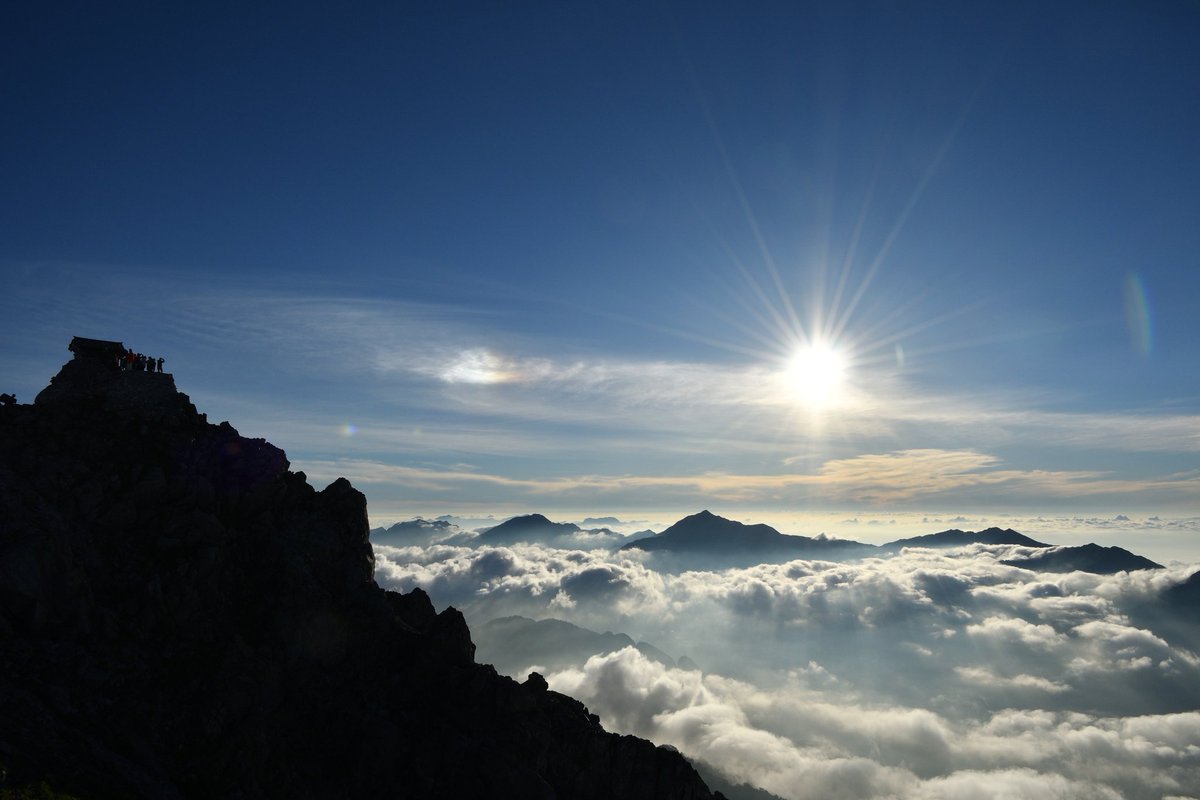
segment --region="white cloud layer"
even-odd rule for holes
[[[1166,619],[1154,604],[1161,590],[1188,577],[1194,566],[1103,576],[1082,573],[1041,574],[1002,565],[1020,548],[975,546],[952,551],[910,549],[897,556],[844,563],[804,561],[734,570],[666,575],[651,570],[635,555],[559,550],[535,546],[481,547],[377,548],[377,579],[387,587],[423,586],[439,604],[454,603],[477,625],[504,614],[562,618],[595,630],[618,630],[699,664],[702,670],[666,666],[631,648],[597,656],[547,675],[552,687],[583,700],[610,729],[645,736],[715,765],[734,781],[747,781],[787,798],[1154,798],[1189,796],[1200,783],[1200,634],[1193,628],[1159,624]]]

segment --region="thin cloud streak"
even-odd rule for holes
[[[1135,494],[1156,491],[1190,497],[1200,490],[1200,474],[1187,474],[1142,481],[1109,478],[1102,472],[995,469],[999,458],[971,451],[913,450],[827,461],[814,473],[763,475],[708,473],[693,475],[582,475],[541,479],[525,479],[485,473],[408,467],[367,460],[344,459],[302,462],[305,471],[326,481],[341,476],[365,485],[387,484],[444,491],[474,485],[501,486],[529,497],[560,498],[622,494],[625,500],[642,493],[647,500],[657,497],[685,495],[701,502],[711,500],[741,503],[776,501],[787,491],[817,489],[827,501],[876,504],[900,503],[941,498],[964,489],[986,489],[991,495],[1018,500],[1023,497],[1081,498],[1099,494]]]
[[[720,501],[745,503],[875,505],[933,500],[946,507],[966,508],[977,502],[1019,501],[1027,509],[1040,500],[1106,502],[1109,496],[1182,507],[1199,480],[1179,459],[1160,461],[1156,471],[1132,472],[1125,454],[1146,453],[1185,456],[1200,452],[1200,416],[1184,414],[1044,411],[1020,386],[998,393],[929,394],[896,367],[859,366],[836,407],[816,416],[801,408],[775,360],[730,363],[564,354],[544,339],[535,344],[505,330],[503,317],[433,303],[338,297],[220,284],[132,271],[128,288],[156,291],[172,314],[169,331],[192,352],[167,360],[198,387],[182,384],[202,407],[218,416],[237,420],[247,435],[271,434],[305,469],[324,475],[352,465],[366,477],[384,475],[388,464],[416,471],[390,475],[444,491],[471,484],[510,489],[519,497],[581,498],[584,491],[645,506],[654,491],[665,493],[659,507]],[[309,387],[304,394],[280,396],[278,375]],[[429,461],[478,463],[479,473],[460,474]],[[270,397],[271,416],[255,423],[262,397]],[[339,427],[354,425],[357,437],[338,437]],[[121,294],[121,276],[105,290]],[[103,302],[90,312],[106,319]],[[639,473],[622,474],[632,459]]]
[[[248,328],[241,322],[219,334],[296,353],[309,368],[351,373],[366,364],[386,388],[390,379],[411,390],[413,380],[425,383],[415,399],[450,401],[451,409],[463,414],[489,414],[502,418],[585,424],[612,424],[634,429],[681,432],[701,426],[712,431],[736,421],[739,436],[759,439],[766,447],[778,442],[781,428],[793,427],[799,413],[776,364],[719,365],[662,360],[562,359],[509,354],[491,329],[477,327],[480,318],[451,308],[377,301],[240,296],[244,311],[232,318],[258,320]],[[987,441],[1131,452],[1200,453],[1200,416],[1186,414],[1054,412],[1022,407],[1021,398],[972,394],[949,396],[923,394],[897,375],[881,368],[877,375],[857,375],[841,407],[830,411],[828,423],[844,436],[866,438],[894,435],[900,425],[949,427]],[[499,376],[485,392],[445,377],[471,354],[488,353]],[[202,302],[203,307],[230,311],[229,297],[215,296]],[[673,412],[688,410],[686,422]],[[513,352],[524,347],[514,339]]]

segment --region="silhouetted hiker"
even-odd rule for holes
[[[135,355],[131,348],[126,351],[124,361],[124,365],[123,369],[126,371],[132,371],[135,359]]]
[[[159,356],[157,359],[157,372],[161,374],[163,372],[163,368],[164,358]]]
[[[0,406],[5,406],[16,403],[16,398],[13,394],[5,393],[0,395]]]

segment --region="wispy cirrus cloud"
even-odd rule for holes
[[[1084,498],[1098,494],[1135,496],[1142,494],[1188,497],[1200,489],[1200,476],[1191,473],[1144,480],[1118,479],[1101,472],[1000,469],[998,457],[971,451],[911,450],[826,461],[816,471],[757,474],[706,473],[690,475],[583,475],[540,478],[519,478],[485,472],[401,466],[376,461],[351,459],[302,461],[298,465],[320,481],[343,477],[366,486],[385,485],[417,487],[448,492],[466,487],[501,487],[530,499],[567,500],[589,497],[595,502],[638,504],[654,501],[756,503],[770,503],[816,491],[829,502],[893,504],[935,500],[968,493],[980,500],[1047,498]]]
[[[494,420],[534,420],[664,432],[685,438],[699,428],[717,440],[741,438],[770,451],[786,451],[795,435],[812,436],[816,422],[797,404],[782,363],[756,359],[701,361],[648,357],[618,357],[579,350],[509,330],[504,316],[445,304],[248,288],[186,286],[176,295],[174,323],[195,341],[222,348],[236,341],[239,354],[314,374],[354,380],[375,399],[417,409],[427,405],[442,412],[490,417]],[[1046,411],[1020,386],[952,393],[924,391],[915,379],[890,366],[878,365],[853,376],[838,406],[825,412],[818,432],[844,439],[923,438],[946,450],[944,441],[969,434],[979,444],[1025,444],[1106,451],[1200,453],[1200,415],[1153,412]]]
[[[150,330],[185,391],[216,418],[235,419],[246,435],[268,435],[314,476],[358,475],[381,503],[427,491],[432,503],[468,486],[485,491],[480,502],[553,500],[647,507],[692,507],[721,502],[777,507],[908,507],[924,501],[952,509],[1017,502],[1024,508],[1062,508],[1073,501],[1080,512],[1120,502],[1136,509],[1195,510],[1200,478],[1191,457],[1200,450],[1200,415],[1148,411],[1045,410],[1037,395],[1018,385],[993,391],[933,392],[894,364],[859,364],[835,405],[816,414],[798,402],[782,363],[743,354],[706,360],[670,357],[670,348],[648,346],[646,356],[621,355],[586,347],[585,325],[561,338],[535,337],[502,314],[443,303],[369,296],[309,281],[284,289],[264,278],[250,284],[130,270],[90,288],[93,305],[20,286],[8,304],[17,313],[23,296],[35,305],[57,304],[72,326],[88,331],[87,319],[105,327],[130,293],[154,295],[157,304],[134,326],[133,337]],[[69,268],[62,267],[59,282],[72,285]],[[447,469],[453,463],[475,464],[474,470]]]

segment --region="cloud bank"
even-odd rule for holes
[[[597,656],[546,675],[552,688],[582,699],[610,729],[646,736],[710,763],[734,780],[750,782],[786,798],[1155,798],[1190,795],[1200,783],[1200,637],[1193,628],[1161,625],[1154,604],[1162,589],[1186,578],[1194,567],[1111,575],[1043,574],[1005,566],[999,560],[1026,552],[1023,548],[976,546],[949,551],[909,549],[894,557],[842,563],[804,560],[745,569],[665,575],[648,568],[635,554],[530,547],[444,547],[377,548],[379,582],[403,590],[420,584],[440,603],[460,606],[474,625],[508,614],[564,619],[595,630],[615,630],[652,643],[696,670],[651,661],[633,648]]]

